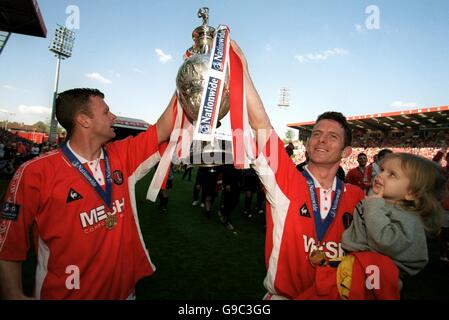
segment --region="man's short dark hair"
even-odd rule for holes
[[[357,157],[358,158],[361,156],[367,157],[366,153],[361,152],[361,153],[358,154]]]
[[[317,123],[322,120],[332,120],[337,122],[341,125],[344,130],[345,135],[344,138],[344,147],[351,146],[352,142],[352,130],[349,125],[345,117],[342,113],[333,111],[329,111],[322,114],[317,118],[316,123]]]
[[[94,96],[104,98],[104,94],[97,89],[83,88],[75,88],[63,92],[59,94],[56,99],[55,109],[56,117],[61,126],[65,128],[67,132],[67,139],[69,139],[73,131],[74,126],[74,122],[75,116],[79,113],[83,113],[89,116],[93,116],[89,108],[89,103],[90,97]]]

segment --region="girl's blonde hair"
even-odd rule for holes
[[[442,206],[442,201],[447,191],[447,176],[440,165],[425,158],[417,155],[406,153],[390,153],[381,161],[383,162],[392,159],[398,159],[401,163],[402,169],[409,179],[410,183],[409,188],[414,198],[413,200],[399,200],[397,204],[407,210],[414,212],[419,215],[426,229],[430,234],[437,235],[440,231],[444,210]]]

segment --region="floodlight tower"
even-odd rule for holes
[[[56,142],[57,126],[57,121],[55,115],[55,106],[58,89],[59,80],[60,66],[61,60],[71,57],[75,36],[74,32],[63,26],[58,25],[58,28],[56,29],[54,38],[49,50],[53,52],[57,58],[57,62],[53,98],[51,118],[49,140],[52,145]]]
[[[290,91],[288,88],[284,87],[280,89],[278,107],[283,108],[288,108],[290,105]]]

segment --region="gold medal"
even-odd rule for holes
[[[105,221],[105,226],[107,230],[112,230],[117,224],[117,216],[115,215],[108,215]]]
[[[327,265],[327,258],[324,251],[320,249],[315,249],[317,250],[312,250],[309,256],[309,260],[313,267],[319,266],[323,266]]]

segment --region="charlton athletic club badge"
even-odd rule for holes
[[[119,170],[117,170],[113,172],[112,175],[113,182],[117,185],[121,185],[123,182],[123,173]]]

